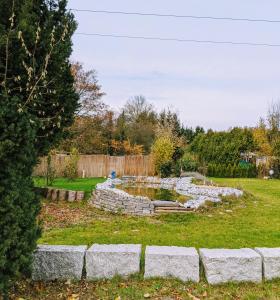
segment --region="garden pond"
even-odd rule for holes
[[[131,195],[136,196],[142,196],[147,197],[152,200],[176,201],[183,204],[187,202],[187,201],[191,199],[191,197],[184,195],[178,193],[174,190],[169,189],[165,188],[161,188],[160,185],[155,184],[151,186],[147,186],[147,184],[139,183],[125,183],[121,184],[116,186],[116,187],[121,190]]]

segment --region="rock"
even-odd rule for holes
[[[70,191],[69,189],[68,194],[68,200],[67,198],[68,202],[74,202],[76,199],[76,193],[78,192],[74,191]]]
[[[92,279],[111,278],[117,275],[126,277],[132,274],[140,272],[140,267],[141,245],[126,245],[122,244],[118,245],[103,245],[95,244],[86,252],[86,267],[87,279]]]
[[[60,190],[54,189],[53,190],[51,196],[51,200],[53,201],[57,201],[58,199],[58,191]]]
[[[168,207],[172,206],[176,207],[180,207],[180,203],[179,202],[171,201],[155,200],[156,201],[152,201],[152,204],[156,207]]]
[[[202,262],[204,267],[207,280],[209,284],[217,284],[229,282],[262,282],[262,260],[260,255],[255,251],[251,249],[245,248],[243,249],[201,249],[199,250]]]
[[[270,280],[278,278],[280,278],[280,248],[255,248],[256,251],[262,256],[263,262],[263,267],[264,279],[266,280]]]
[[[84,200],[85,192],[83,191],[77,191],[76,198],[77,201],[81,201]]]
[[[58,200],[62,201],[66,200],[67,196],[67,190],[61,190],[63,189],[59,190],[58,195]]]
[[[83,265],[84,263],[84,258],[87,246],[57,246],[39,245],[37,249],[34,254],[33,265],[32,279],[36,281],[49,281],[58,279],[62,280],[66,280],[71,279],[80,280],[82,276]]]
[[[48,188],[47,192],[46,199],[51,200],[52,199],[52,195],[53,189],[52,188]]]
[[[177,278],[183,281],[188,281],[199,282],[199,256],[195,248],[178,247],[156,246],[147,246],[145,254],[145,278],[156,277],[172,277]]]

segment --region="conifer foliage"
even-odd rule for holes
[[[72,48],[71,37],[76,27],[73,15],[66,10],[67,0],[0,0],[0,164],[1,168],[0,175],[0,293],[7,297],[7,291],[14,279],[21,275],[29,272],[32,258],[32,253],[36,246],[36,242],[40,234],[40,229],[37,218],[40,208],[39,200],[33,192],[32,171],[37,162],[39,157],[47,153],[61,138],[63,134],[63,129],[72,123],[74,113],[78,107],[78,97],[74,89],[69,60]]]

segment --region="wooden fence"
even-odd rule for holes
[[[78,166],[78,171],[79,177],[85,176],[86,177],[101,177],[108,176],[112,171],[116,171],[117,176],[129,175],[127,176],[153,176],[155,173],[155,169],[153,161],[151,156],[119,156],[97,155],[81,155],[79,159]],[[62,177],[65,168],[66,162],[69,156],[62,154],[59,154],[52,156],[52,166],[54,169],[57,177]],[[45,157],[41,159],[40,164],[35,168],[34,173],[35,176],[44,176],[46,173],[47,165],[47,161]]]

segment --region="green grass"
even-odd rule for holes
[[[70,180],[65,178],[56,178],[53,183],[52,186],[53,187],[64,189],[79,191],[91,192],[95,187],[98,183],[102,183],[107,179],[101,178],[83,178],[85,179],[79,178],[74,180]],[[34,180],[35,185],[39,187],[43,187],[47,185],[46,184],[45,178],[39,177],[35,177]]]
[[[39,243],[60,244],[86,244],[90,245],[94,243],[139,243],[143,245],[173,245],[203,247],[218,247],[233,248],[261,246],[259,247],[280,247],[280,181],[266,181],[255,179],[212,179],[219,184],[228,186],[241,187],[247,192],[244,198],[238,199],[227,199],[221,204],[212,206],[193,213],[183,215],[173,214],[150,217],[132,217],[107,213],[93,208],[86,203],[52,203],[44,202],[42,216],[48,225]],[[142,273],[127,279],[114,278],[110,280],[102,280],[94,282],[65,282],[35,283],[31,281],[19,281],[13,292],[14,299],[22,298],[27,299],[59,299],[63,296],[67,299],[106,299],[111,300],[118,299],[125,300],[156,299],[160,300],[187,299],[193,300],[200,299],[243,299],[250,300],[269,299],[273,300],[280,299],[280,280],[258,284],[243,283],[214,286],[208,285],[203,277],[200,283],[183,283],[174,279],[159,279],[143,280],[143,258],[142,256]]]
[[[102,280],[95,282],[83,282],[79,283],[75,282],[68,283],[62,282],[36,283],[32,282],[19,282],[16,287],[13,293],[14,297],[12,299],[52,300],[57,299],[73,299],[94,300],[98,299],[107,300],[141,300],[145,299],[162,300],[195,300],[204,299],[211,300],[215,299],[220,300],[262,300],[273,300],[280,299],[280,281],[267,282],[262,284],[251,284],[247,283],[231,284],[216,286],[210,286],[204,281],[197,284],[191,283],[185,283],[172,279],[159,279],[143,280],[143,276],[134,276],[129,279],[114,278],[111,280]]]
[[[57,225],[44,231],[40,243],[77,245],[81,244],[106,243],[139,243],[143,245],[172,245],[216,248],[215,247],[235,248],[248,247],[280,247],[280,181],[275,180],[267,181],[256,179],[214,179],[217,183],[228,186],[241,187],[250,194],[240,199],[228,199],[221,204],[210,207],[197,212],[186,214],[172,214],[149,217],[135,217],[112,214],[99,211],[86,205],[80,206],[81,214],[86,213],[87,217],[85,221],[76,225],[69,223],[63,226]]]
[[[74,180],[70,180],[65,178],[56,178],[53,183],[51,187],[62,189],[78,191],[84,191],[85,193],[86,198],[89,198],[90,195],[92,190],[96,188],[96,184],[104,182],[107,179],[103,178],[83,178],[85,179],[79,178]],[[35,176],[34,181],[35,186],[41,187],[45,187],[46,186],[46,182],[45,178],[41,177],[36,177]]]

